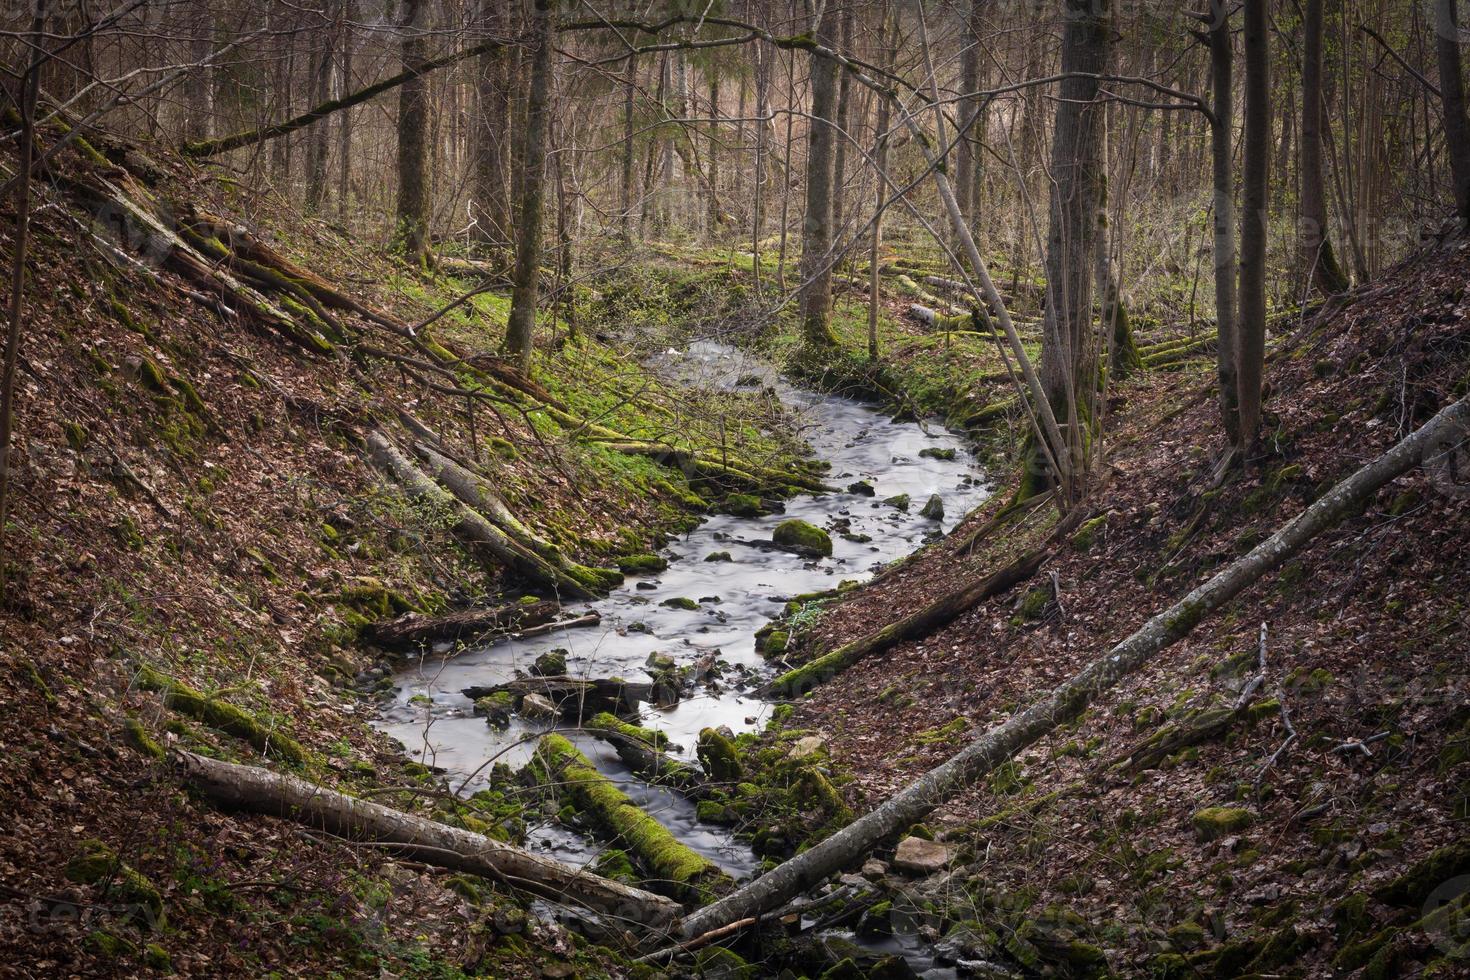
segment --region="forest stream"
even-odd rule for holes
[[[640,725],[667,733],[676,756],[690,760],[701,728],[726,726],[736,733],[764,726],[772,705],[755,691],[774,669],[755,649],[754,632],[779,614],[792,596],[832,589],[841,581],[865,581],[885,564],[906,556],[956,524],[990,494],[962,439],[935,425],[891,420],[871,404],[793,387],[763,361],[720,343],[704,341],[659,356],[659,371],[691,387],[761,386],[771,389],[797,418],[801,433],[817,457],[831,465],[826,480],[840,492],[788,499],[783,513],[754,517],[715,515],[665,549],[666,571],[632,577],[605,598],[587,605],[601,614],[601,624],[519,640],[505,640],[456,655],[420,658],[397,675],[395,696],[382,710],[378,727],[398,739],[412,758],[444,770],[463,793],[487,786],[491,758],[518,768],[531,757],[538,736],[553,726],[516,715],[507,728],[497,729],[475,714],[465,688],[503,683],[523,675],[539,655],[554,649],[567,650],[567,672],[577,677],[643,679],[652,654],[670,655],[681,667],[713,652],[726,667],[720,684],[665,708],[644,703]],[[606,742],[568,732],[585,756],[682,841],[738,879],[750,875],[759,864],[749,848],[722,828],[699,823],[693,803],[669,789],[650,785],[631,773]],[[774,526],[795,517],[831,531],[834,555],[818,560],[767,548]],[[604,846],[554,822],[531,831],[527,845],[579,865],[593,859]],[[943,500],[944,516],[937,520],[919,513],[932,494]],[[694,598],[697,610],[664,606],[665,599]],[[871,485],[874,493],[848,491],[861,480]],[[901,938],[884,942],[892,953],[905,945]],[[708,555],[728,552],[730,561],[706,561]],[[886,501],[907,495],[907,510]]]

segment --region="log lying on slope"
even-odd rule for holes
[[[486,609],[466,609],[438,615],[427,615],[411,612],[388,621],[371,624],[364,631],[364,638],[380,646],[396,649],[411,648],[438,642],[464,640],[511,634],[552,622],[561,610],[559,603],[548,600],[530,603],[517,602]]]
[[[482,516],[465,505],[425,474],[379,432],[372,432],[367,439],[367,446],[373,462],[396,481],[412,497],[426,502],[437,511],[453,516],[452,531],[487,569],[506,567],[532,584],[565,597],[587,599],[593,596],[593,590],[556,568],[512,539]]]
[[[534,532],[520,521],[484,479],[423,443],[415,443],[415,451],[424,462],[430,474],[463,504],[485,517],[516,542],[568,577],[595,591],[604,592],[623,582],[623,574],[615,569],[584,566],[572,561],[557,547]]]
[[[770,910],[850,864],[882,840],[916,822],[1028,746],[1079,715],[1098,696],[1190,632],[1204,618],[1291,558],[1315,537],[1360,510],[1377,491],[1404,472],[1470,437],[1470,399],[1469,395],[1444,409],[1417,431],[1345,479],[1249,553],[1229,565],[1061,685],[1002,724],[982,734],[954,756],[842,830],[715,903],[686,916],[678,926],[682,936],[695,936]]]
[[[698,900],[728,888],[731,880],[716,866],[677,840],[666,828],[623,793],[564,737],[552,734],[542,738],[533,757],[532,771],[543,784],[552,787],[559,797],[568,798],[576,808],[587,814],[614,845],[624,848],[644,870],[651,888],[675,897]]]
[[[490,877],[518,890],[555,901],[577,904],[639,922],[652,930],[662,930],[678,912],[678,905],[662,896],[601,877],[582,869],[461,829],[333,791],[300,778],[199,756],[183,750],[171,754],[176,770],[184,781],[219,805],[285,818],[349,839],[370,841],[390,846],[395,852],[437,867]]]

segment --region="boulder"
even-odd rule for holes
[[[782,522],[773,530],[772,539],[774,544],[784,550],[799,554],[817,557],[831,556],[833,548],[831,539],[827,532],[807,522],[793,519]]]
[[[807,735],[796,740],[792,745],[788,753],[790,759],[801,759],[816,754],[826,745],[825,739],[818,735]]]
[[[556,648],[543,653],[535,659],[529,671],[536,676],[558,676],[567,674],[567,658],[569,651],[562,648]]]
[[[937,494],[933,494],[929,498],[920,511],[920,516],[931,520],[942,521],[945,514],[943,499]]]
[[[887,506],[897,509],[904,512],[908,512],[910,505],[910,496],[907,494],[899,494],[884,499],[882,503]]]
[[[860,480],[850,484],[847,488],[847,492],[857,495],[868,497],[873,497],[877,494],[874,486],[869,482],[865,480]]]
[[[898,844],[892,866],[897,870],[914,874],[926,875],[935,873],[947,867],[953,858],[952,849],[948,845],[913,836],[905,838]]]
[[[521,715],[527,718],[537,720],[550,720],[558,718],[560,714],[559,709],[547,698],[541,695],[532,693],[523,696],[519,710]]]

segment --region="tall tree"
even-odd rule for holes
[[[344,107],[341,112],[338,142],[338,222],[347,227],[350,208],[350,186],[353,131],[353,114],[350,107]],[[341,49],[340,72],[341,92],[345,94],[353,90],[353,21],[352,0],[342,0],[341,36],[339,42]]]
[[[620,226],[623,240],[630,243],[633,239],[633,214],[635,203],[635,119],[634,114],[637,83],[637,60],[635,55],[630,54],[625,65],[623,83],[624,90],[623,117],[623,141],[621,163]]]
[[[471,204],[472,235],[483,245],[502,246],[509,242],[511,233],[509,181],[507,172],[508,146],[511,131],[508,63],[510,58],[509,49],[497,46],[488,49],[478,56],[476,67],[476,90],[477,108],[473,130],[475,143],[473,155],[473,193]],[[502,3],[498,0],[480,0],[479,28],[489,36],[507,30]]]
[[[1323,17],[1322,0],[1304,0],[1301,131],[1299,145],[1300,213],[1299,244],[1306,273],[1322,292],[1329,295],[1343,292],[1350,283],[1338,262],[1332,243],[1327,217],[1322,154],[1323,128],[1326,124],[1323,91]]]
[[[832,123],[835,117],[839,68],[835,61],[813,53],[810,57],[811,110],[806,175],[806,201],[803,223],[802,251],[799,269],[801,280],[801,317],[804,340],[810,345],[831,346],[837,342],[829,321],[832,301],[830,260],[833,238],[834,151],[836,135]],[[832,46],[837,19],[834,3],[824,3],[816,24],[815,37],[824,46]]]
[[[1207,25],[1212,77],[1212,148],[1214,284],[1217,327],[1217,374],[1220,411],[1228,442],[1233,446],[1239,442],[1239,418],[1236,370],[1237,330],[1236,310],[1237,270],[1234,181],[1232,162],[1234,97],[1233,84],[1234,51],[1230,23],[1230,13],[1234,0],[1210,0]]]
[[[1456,207],[1462,224],[1470,224],[1470,125],[1466,113],[1466,100],[1460,49],[1460,34],[1457,11],[1457,0],[1435,0],[1435,41],[1442,99],[1443,124],[1451,167]]]
[[[720,116],[720,73],[717,60],[711,59],[707,66],[708,95],[710,116],[708,147],[708,163],[707,234],[712,241],[718,237],[720,218],[719,186],[720,182],[720,136],[718,120]]]
[[[310,126],[307,154],[306,210],[313,214],[319,212],[326,196],[330,122],[322,118]],[[329,100],[334,62],[334,45],[339,33],[329,7],[328,18],[322,26],[321,38],[313,53],[313,62],[311,68],[313,97],[318,105]]]
[[[1266,254],[1267,250],[1271,132],[1269,41],[1266,6],[1267,0],[1244,0],[1244,37],[1245,67],[1243,137],[1244,145],[1240,242],[1237,356],[1236,360],[1240,445],[1248,459],[1258,448],[1263,380],[1266,309]]]
[[[832,206],[831,235],[839,235],[844,224],[845,189],[848,149],[853,128],[852,85],[850,72],[840,71],[834,118],[836,126],[834,133]],[[850,56],[855,28],[855,13],[852,5],[848,5],[841,15],[839,51]]]
[[[956,148],[956,194],[962,211],[973,230],[978,217],[983,169],[982,149],[985,127],[983,119],[984,101],[972,95],[981,88],[981,43],[984,12],[987,0],[971,0],[963,34],[960,70],[960,96],[956,106],[963,137]]]
[[[397,122],[398,154],[398,185],[394,239],[396,247],[415,265],[426,265],[429,257],[429,135],[429,79],[423,75],[416,75],[401,86]],[[404,70],[414,70],[427,60],[427,24],[431,0],[404,0],[402,18],[398,26],[400,37],[400,56]]]
[[[533,16],[532,59],[522,151],[522,170],[519,186],[521,204],[517,222],[517,243],[513,279],[512,302],[502,352],[514,360],[522,371],[529,370],[539,296],[539,274],[547,149],[553,50],[552,39],[551,0],[535,0]]]
[[[1051,155],[1051,187],[1046,261],[1046,307],[1044,315],[1041,378],[1046,397],[1060,419],[1065,413],[1072,472],[1081,473],[1085,467],[1087,432],[1090,426],[1097,376],[1097,346],[1092,331],[1093,294],[1098,208],[1105,186],[1102,145],[1106,127],[1106,104],[1100,100],[1100,76],[1109,66],[1112,28],[1111,0],[1065,0],[1061,63],[1062,80],[1057,104]]]

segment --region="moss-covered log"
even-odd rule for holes
[[[491,637],[511,634],[554,621],[561,608],[558,602],[545,600],[537,602],[517,602],[486,609],[467,609],[436,615],[409,612],[394,619],[369,625],[364,632],[364,638],[380,646],[396,649],[412,648],[437,642],[468,640],[482,641]]]
[[[648,886],[658,892],[693,901],[705,901],[711,895],[728,889],[731,881],[719,868],[677,840],[663,825],[639,807],[600,772],[565,737],[552,734],[540,739],[531,767],[536,778],[587,816],[613,845],[628,851],[643,870]]]
[[[524,678],[493,686],[470,686],[462,692],[472,700],[508,692],[519,702],[528,695],[538,695],[554,705],[565,719],[577,725],[603,712],[619,715],[636,716],[639,703],[648,701],[651,693],[651,684],[629,682],[616,678],[583,679],[559,674]]]
[[[181,681],[143,665],[138,668],[136,682],[141,689],[163,693],[165,706],[227,734],[246,741],[264,755],[280,759],[298,766],[307,760],[308,754],[299,742],[240,708],[204,694]]]
[[[367,446],[373,462],[399,484],[408,495],[424,503],[450,520],[453,533],[487,569],[507,568],[533,585],[565,597],[585,599],[595,594],[594,590],[551,565],[542,558],[512,539],[483,516],[462,503],[441,486],[426,475],[380,433],[374,432],[368,437]]]
[[[650,783],[668,786],[693,799],[707,798],[712,791],[699,768],[666,755],[667,737],[661,732],[653,731],[622,720],[609,713],[603,712],[593,716],[582,725],[586,731],[613,746],[620,758],[631,770]]]
[[[664,897],[595,875],[583,868],[567,865],[473,832],[349,796],[304,780],[255,767],[235,765],[185,752],[175,752],[173,761],[182,780],[221,806],[258,812],[290,820],[349,839],[372,841],[430,865],[488,877],[517,890],[560,902],[569,901],[659,930],[668,925],[678,908]]]

